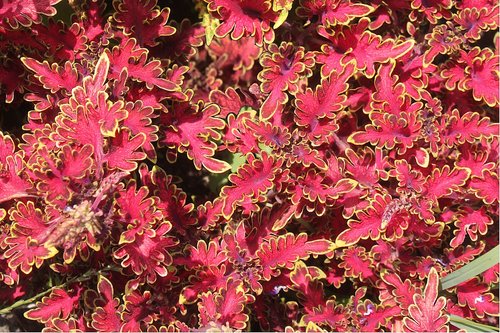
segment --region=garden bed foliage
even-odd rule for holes
[[[1,313],[21,310],[26,318],[39,323],[44,331],[295,331],[456,331],[450,318],[460,317],[498,328],[498,264],[458,284],[443,288],[439,281],[498,245],[499,69],[498,1],[490,0],[204,0],[180,1],[126,0],[107,2],[96,0],[7,0],[0,2],[0,300]]]

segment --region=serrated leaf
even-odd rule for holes
[[[104,160],[108,163],[108,168],[117,168],[124,171],[129,171],[134,170],[137,166],[137,161],[145,158],[146,154],[139,150],[146,138],[144,134],[140,133],[133,137],[131,137],[129,129],[123,130],[117,133],[115,137],[110,140],[110,149],[105,156]]]
[[[94,301],[94,307],[92,317],[92,327],[100,331],[118,331],[122,323],[120,318],[120,314],[122,307],[118,298],[114,298],[114,291],[113,284],[106,277],[99,275],[97,287],[99,298]]]
[[[223,287],[216,293],[210,291],[201,295],[201,300],[198,304],[198,308],[200,313],[200,325],[205,326],[211,323],[219,321],[222,323],[228,323],[233,328],[239,330],[243,330],[247,325],[249,317],[245,312],[245,305],[251,303],[255,300],[254,296],[250,294],[246,294],[242,281],[234,280],[233,278],[229,278]]]
[[[335,244],[325,239],[320,239],[309,241],[307,239],[307,234],[302,233],[297,236],[291,233],[287,233],[287,234],[271,239],[267,242],[262,244],[256,253],[262,266],[264,279],[268,280],[271,278],[274,268],[284,266],[287,268],[293,268],[295,261],[309,257],[310,254],[316,255],[325,254],[335,249]]]
[[[78,303],[80,296],[81,288],[76,288],[69,291],[59,288],[55,288],[48,297],[43,297],[42,301],[37,303],[35,308],[30,310],[24,314],[26,318],[44,323],[52,319],[58,318],[61,319],[67,319]]]
[[[224,199],[223,213],[225,217],[229,218],[238,204],[249,198],[255,200],[273,186],[273,182],[276,173],[283,163],[283,159],[279,158],[275,160],[273,157],[263,152],[262,159],[249,158],[248,163],[239,168],[237,173],[229,175],[229,180],[234,185],[223,187],[221,195]]]
[[[427,196],[432,199],[435,200],[444,196],[447,196],[454,192],[459,190],[466,182],[470,174],[470,170],[464,169],[455,168],[451,171],[449,165],[445,165],[442,169],[437,168],[432,171],[431,175],[428,176],[425,183],[426,193]]]
[[[0,24],[3,21],[7,22],[12,28],[17,28],[20,24],[24,26],[28,26],[33,22],[41,22],[41,14],[48,16],[52,16],[56,14],[56,10],[53,6],[62,0],[11,0],[9,1],[2,1],[2,5],[0,7],[0,17],[1,19]]]
[[[422,294],[415,294],[413,297],[413,303],[408,307],[409,316],[404,318],[403,321],[405,328],[412,332],[447,332],[450,330],[446,325],[450,318],[445,314],[443,310],[446,305],[446,298],[443,296],[438,297],[438,291],[439,277],[435,268],[431,268],[426,286]]]
[[[25,66],[33,72],[35,77],[40,81],[45,89],[49,89],[52,94],[64,88],[67,92],[71,92],[72,89],[78,85],[78,74],[76,70],[69,61],[62,66],[56,63],[50,64],[46,61],[40,62],[32,58],[23,58],[21,60]]]
[[[115,5],[116,11],[113,17],[116,22],[116,26],[122,28],[126,34],[136,38],[142,45],[155,46],[158,38],[163,37],[170,36],[174,34],[176,30],[167,24],[170,12],[170,8],[166,7],[159,11],[156,0],[141,1],[139,0],[123,0]]]
[[[213,157],[217,148],[216,143],[212,140],[218,140],[222,137],[220,132],[225,126],[225,122],[217,116],[220,110],[216,105],[212,104],[200,110],[198,105],[194,106],[187,103],[180,103],[173,108],[169,113],[162,115],[162,121],[167,127],[165,133],[165,137],[161,142],[170,148],[175,148],[180,152],[187,152],[188,158],[192,159],[196,168],[200,170],[202,166],[211,172],[216,173],[222,173],[230,169],[231,165],[226,162]]]
[[[499,182],[497,173],[492,172],[488,170],[483,170],[481,177],[472,177],[472,178],[469,184],[470,188],[474,191],[477,197],[482,199],[485,204],[489,205],[493,204],[499,201]]]
[[[118,79],[120,74],[125,67],[128,73],[128,77],[132,78],[140,82],[144,82],[149,89],[151,89],[155,86],[163,90],[170,92],[180,92],[181,88],[177,83],[162,77],[164,70],[160,61],[156,59],[154,60],[148,61],[148,49],[142,48],[137,44],[137,40],[133,38],[129,38],[119,46],[114,47],[111,52],[109,49],[105,49],[106,54],[110,60],[111,68],[109,76],[114,79]]]

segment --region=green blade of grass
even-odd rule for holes
[[[494,265],[500,262],[499,247],[497,244],[497,246],[485,254],[476,259],[441,279],[442,289],[447,289],[455,286],[474,277],[475,276],[485,271]]]
[[[468,332],[499,332],[499,328],[496,327],[478,323],[455,315],[450,315],[450,323],[460,329],[464,329]]]

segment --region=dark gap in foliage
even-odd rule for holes
[[[192,202],[194,196],[200,200],[208,200],[213,199],[214,195],[207,186],[208,184],[208,172],[201,170],[197,170],[190,159],[183,153],[177,153],[177,159],[174,163],[170,163],[165,160],[159,160],[158,165],[164,169],[166,173],[175,176],[180,180],[190,179],[190,182],[182,181],[178,185],[187,195],[188,202]]]
[[[185,18],[189,19],[192,23],[200,21],[197,11],[195,10],[194,1],[190,0],[163,0],[158,3],[159,7],[163,8],[167,7],[171,9],[170,19],[180,22]]]
[[[15,102],[8,104],[0,101],[0,127],[2,131],[9,133],[16,137],[20,137],[24,132],[21,127],[21,125],[26,123],[28,113],[32,107],[31,103],[23,101],[16,100]]]

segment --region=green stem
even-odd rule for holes
[[[13,310],[22,306],[30,304],[34,302],[53,291],[54,289],[58,288],[62,288],[69,284],[77,282],[82,282],[87,280],[96,275],[109,270],[115,270],[109,265],[98,271],[92,269],[86,272],[82,275],[69,280],[62,284],[57,286],[54,286],[30,298],[20,300],[9,306],[0,310],[0,314],[8,314]]]

